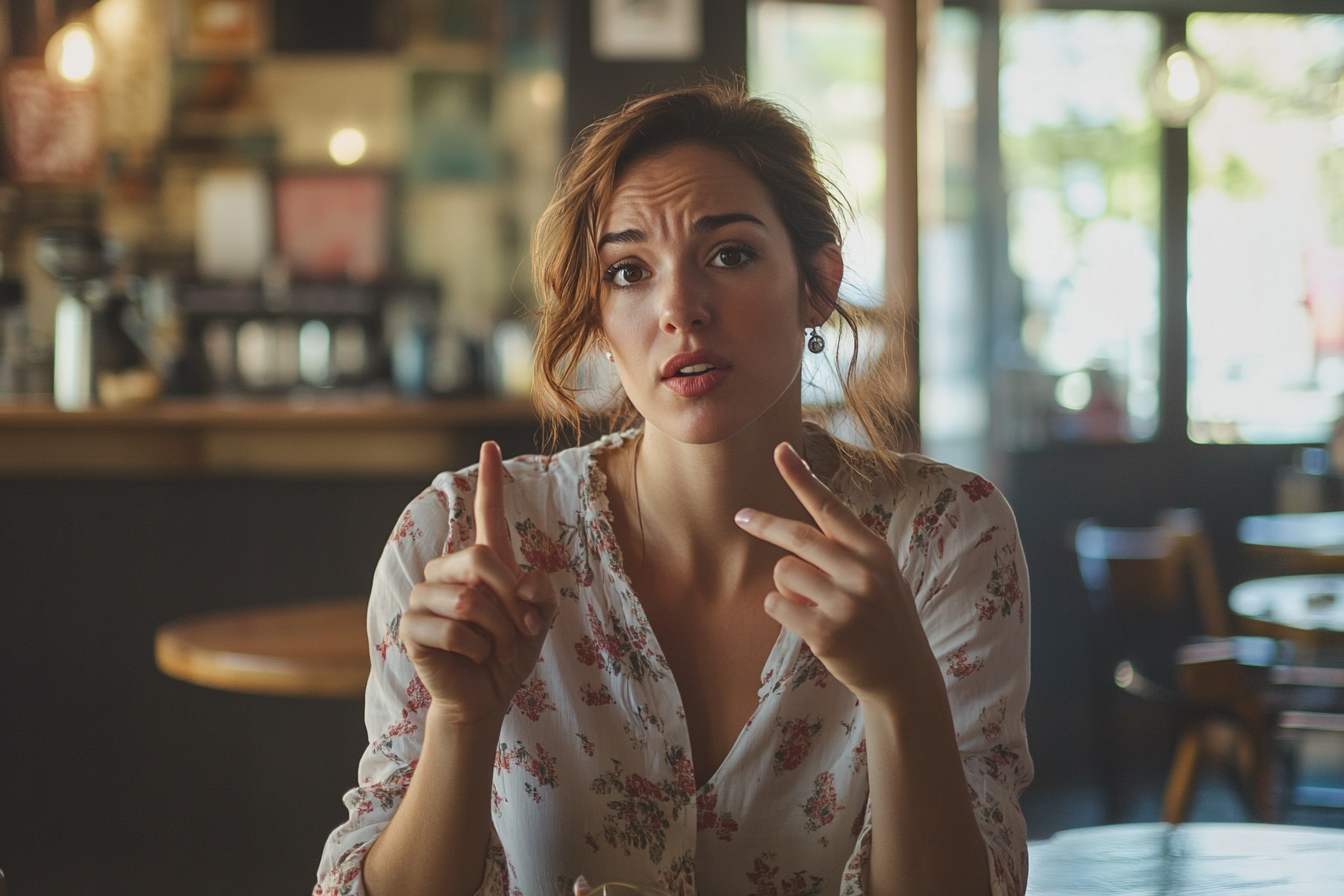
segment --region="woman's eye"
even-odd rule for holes
[[[749,250],[741,246],[730,246],[718,250],[712,262],[713,266],[722,267],[736,267],[751,259]]]
[[[630,286],[645,279],[647,272],[634,263],[617,264],[607,270],[606,279],[619,287]]]

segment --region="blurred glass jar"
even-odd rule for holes
[[[24,377],[29,336],[26,312],[23,302],[22,283],[0,280],[0,395],[15,395],[24,391]]]

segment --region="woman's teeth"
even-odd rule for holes
[[[690,376],[697,375],[704,372],[715,369],[713,365],[707,364],[697,364],[681,368],[677,374],[681,376]]]

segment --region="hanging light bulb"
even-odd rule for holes
[[[56,32],[48,42],[45,53],[45,64],[49,77],[55,82],[75,86],[89,86],[96,80],[101,62],[101,48],[91,28],[83,22],[72,22]]]
[[[1167,49],[1154,66],[1149,76],[1147,90],[1150,103],[1157,117],[1168,127],[1185,127],[1191,119],[1210,99],[1216,87],[1216,76],[1206,60],[1183,43],[1178,42]]]
[[[364,156],[367,149],[367,140],[363,132],[356,128],[342,128],[334,133],[330,139],[328,146],[329,155],[338,165],[345,166],[352,165],[360,160]]]

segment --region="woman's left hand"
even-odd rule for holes
[[[782,476],[819,527],[748,508],[738,512],[734,520],[748,533],[790,552],[774,568],[775,589],[765,596],[764,608],[770,616],[802,638],[831,674],[858,696],[897,699],[913,679],[939,671],[924,634],[909,585],[902,576],[891,548],[819,481],[787,442],[775,449],[774,460]]]

